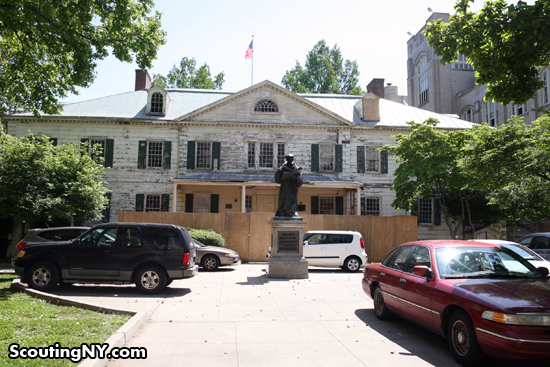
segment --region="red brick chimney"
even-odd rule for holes
[[[384,87],[384,79],[376,78],[374,78],[367,86],[367,93],[373,93],[379,97],[381,98],[385,98]]]
[[[151,86],[151,78],[147,70],[137,69],[135,71],[135,91],[137,91],[145,89],[149,89]]]

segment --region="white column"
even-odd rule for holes
[[[361,189],[359,188],[357,189],[356,200],[356,215],[361,215],[361,200],[360,202],[361,194]]]
[[[176,212],[177,210],[177,183],[174,183],[173,186],[173,210],[171,211]]]
[[[242,188],[241,208],[242,213],[245,213],[246,211],[246,185],[243,185]]]

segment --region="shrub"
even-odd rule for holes
[[[197,240],[207,246],[211,246],[224,247],[225,245],[225,241],[222,235],[216,232],[211,229],[206,230],[202,229],[187,228],[192,238]]]

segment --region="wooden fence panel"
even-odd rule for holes
[[[271,228],[267,222],[273,217],[273,213],[195,213],[151,212],[119,212],[119,222],[168,223],[199,229],[212,229],[221,234],[225,239],[227,248],[237,251],[244,262],[258,262],[265,261],[265,256],[271,244]],[[403,243],[417,240],[417,218],[413,216],[396,216],[390,217],[368,216],[312,215],[304,214],[303,218],[309,223],[304,227],[304,232],[315,230],[348,230],[360,232],[363,237],[367,254],[370,262],[381,262],[396,246]]]

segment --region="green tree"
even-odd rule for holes
[[[206,63],[197,69],[195,58],[191,58],[183,57],[178,68],[175,64],[166,76],[159,74],[154,74],[153,77],[152,86],[159,85],[165,88],[183,88],[206,89],[221,89],[225,81],[224,79],[225,75],[223,71],[221,72],[212,79],[210,68]]]
[[[48,114],[58,114],[62,109],[57,99],[67,96],[69,92],[78,94],[76,87],[89,87],[94,80],[97,61],[107,58],[110,49],[116,58],[125,62],[131,62],[135,59],[140,68],[146,69],[150,68],[160,46],[166,42],[165,33],[161,28],[161,13],[152,11],[154,4],[152,0],[65,0],[47,1],[25,0],[4,0],[0,6],[0,114],[12,113],[22,111],[32,111],[36,116],[41,112]]]
[[[445,222],[449,228],[451,238],[457,238],[460,227],[468,215],[468,201],[471,195],[468,191],[463,189],[470,178],[468,174],[459,167],[459,160],[462,154],[462,148],[468,137],[468,132],[462,131],[448,131],[437,129],[438,120],[429,119],[422,123],[409,122],[411,129],[410,134],[399,134],[392,137],[397,139],[397,146],[386,145],[381,150],[394,154],[399,165],[394,173],[395,179],[391,189],[396,192],[396,198],[391,205],[395,208],[410,211],[414,208],[419,198],[435,198],[439,203]],[[451,196],[457,198],[460,205],[460,211],[457,218],[453,216],[450,210],[448,200]]]
[[[344,61],[340,49],[335,45],[331,50],[326,44],[325,40],[320,40],[308,54],[306,60],[304,69],[297,60],[296,65],[294,69],[286,72],[281,82],[284,87],[296,93],[311,93],[342,94],[361,95],[363,92],[358,84],[359,80],[359,72],[357,62],[348,60]]]
[[[80,146],[68,143],[61,146],[54,146],[50,138],[45,136],[39,137],[32,135],[27,137],[19,138],[0,132],[0,194],[0,218],[13,218],[18,222],[33,222],[38,220],[47,221],[64,218],[80,222],[87,220],[101,219],[101,213],[107,202],[105,182],[101,181],[104,171],[102,162],[96,163]]]
[[[523,103],[534,96],[536,91],[544,86],[536,69],[550,64],[550,22],[548,18],[550,11],[550,0],[537,0],[534,5],[528,5],[523,1],[509,5],[503,0],[487,1],[482,10],[475,12],[469,10],[469,3],[474,0],[458,0],[455,5],[455,13],[447,23],[438,20],[428,25],[425,31],[429,44],[441,58],[441,63],[449,63],[455,60],[457,54],[465,55],[476,71],[477,85],[487,85],[486,99],[492,99],[503,104],[513,103]]]

